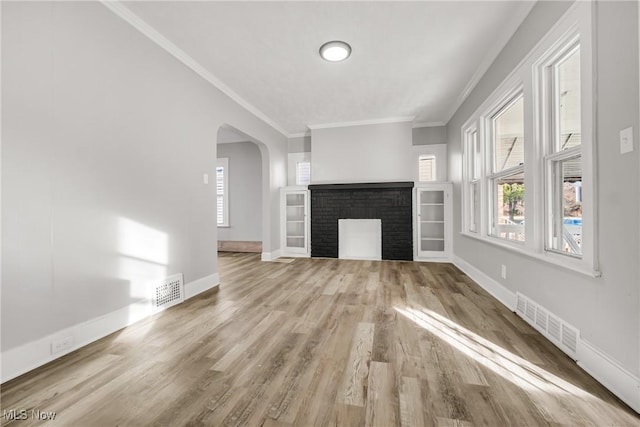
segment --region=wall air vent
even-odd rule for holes
[[[562,328],[562,341],[563,345],[570,349],[574,354],[577,349],[577,345],[578,335],[577,330],[563,323]]]
[[[575,360],[578,343],[580,334],[578,330],[522,294],[516,293],[516,313],[541,333],[555,345]]]
[[[545,330],[547,329],[547,319],[548,315],[546,311],[542,308],[539,305],[536,310],[536,317],[535,322],[538,328]]]
[[[553,316],[549,316],[548,321],[548,326],[547,330],[550,335],[557,341],[560,341],[561,337],[561,321],[555,317]]]
[[[530,323],[534,323],[535,321],[536,305],[531,302],[532,301],[527,301],[525,315],[527,319]]]
[[[161,310],[180,303],[184,301],[184,291],[183,274],[175,274],[164,279],[164,281],[156,285],[154,292],[154,306],[155,310]]]
[[[522,316],[524,316],[526,309],[526,304],[527,300],[521,294],[517,294],[516,308],[516,312]]]

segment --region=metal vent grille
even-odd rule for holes
[[[528,319],[533,322],[535,319],[536,306],[530,301],[527,301],[526,308],[526,312],[525,314]]]
[[[546,311],[540,307],[537,307],[536,314],[536,319],[535,321],[537,326],[543,330],[547,330],[547,316],[548,316]]]
[[[552,316],[549,316],[548,329],[547,329],[550,335],[555,339],[559,341],[561,336],[560,334],[561,324],[560,320]]]
[[[575,358],[579,339],[579,331],[556,316],[552,314],[522,294],[517,293],[516,298],[516,312],[526,321],[538,330],[553,343],[570,356]]]
[[[522,295],[518,294],[517,293],[516,310],[516,311],[522,315],[524,315],[526,308],[526,300]]]
[[[570,350],[575,353],[577,348],[577,331],[563,323],[562,328],[562,343]]]
[[[155,287],[154,306],[157,309],[162,309],[181,303],[184,299],[184,291],[183,278],[182,274],[177,274],[167,278]]]

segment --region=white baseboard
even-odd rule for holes
[[[581,339],[577,350],[578,364],[582,368],[633,409],[640,414],[640,378],[634,375],[621,366],[620,364],[594,345],[583,339]]]
[[[280,254],[279,252],[279,257],[296,258],[310,258],[310,254],[308,253],[297,253],[281,252]]]
[[[472,279],[480,286],[501,302],[504,305],[513,311],[515,310],[516,298],[516,294],[505,287],[469,263],[454,255],[453,258],[453,264],[461,270]]]
[[[281,251],[282,250],[278,249],[272,252],[262,252],[261,260],[264,261],[271,261],[275,259],[279,258],[282,256]]]
[[[59,331],[44,337],[4,352],[0,356],[0,382],[6,382],[93,342],[158,312],[154,308],[150,301],[142,300],[128,306]],[[219,281],[218,273],[185,284],[185,299],[190,298],[204,291],[219,286]],[[55,354],[51,354],[51,345],[52,341],[71,336],[73,344],[70,348]]]
[[[210,275],[185,284],[185,300],[193,297],[201,293],[210,289],[217,288],[220,283],[218,272]]]
[[[447,256],[445,257],[414,257],[414,262],[439,263],[453,263],[453,259],[451,257]]]

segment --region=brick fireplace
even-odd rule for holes
[[[380,219],[382,231],[382,259],[413,261],[412,189],[414,182],[385,182],[377,183],[331,184],[310,185],[311,203],[311,257],[338,258],[338,219]]]

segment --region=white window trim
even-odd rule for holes
[[[297,178],[297,164],[301,162],[307,162],[311,163],[311,152],[303,152],[301,153],[288,153],[288,177],[287,181],[289,186],[296,186]],[[313,171],[311,171],[311,182],[313,179]]]
[[[560,23],[563,27],[556,27],[550,32],[553,42],[548,44],[536,57],[538,58],[533,65],[533,78],[537,98],[541,101],[536,104],[534,112],[535,130],[540,132],[537,136],[540,142],[539,155],[543,162],[554,159],[559,159],[575,153],[568,152],[551,153],[551,129],[554,124],[550,110],[542,107],[549,104],[549,94],[545,92],[545,68],[562,56],[576,44],[580,43],[581,77],[581,143],[579,151],[582,162],[583,175],[582,254],[580,258],[550,250],[545,251],[545,256],[589,272],[596,277],[600,276],[598,255],[597,198],[597,175],[598,171],[593,140],[595,133],[595,110],[593,105],[594,83],[592,70],[593,58],[593,49],[591,27],[591,16],[594,5],[589,2],[573,6]],[[546,245],[546,237],[549,227],[550,195],[543,194],[544,213],[540,218],[544,232],[542,246]],[[549,172],[545,163],[538,178],[541,185],[546,189]]]
[[[594,83],[592,65],[592,15],[594,6],[592,2],[576,2],[520,63],[469,118],[460,129],[463,147],[463,168],[462,203],[463,227],[460,234],[593,277],[600,277],[597,248],[597,195],[595,185],[597,181],[597,167],[593,141],[595,117],[593,105]],[[546,216],[544,151],[540,109],[542,88],[537,73],[539,62],[548,60],[550,53],[567,44],[575,34],[580,34],[581,62],[581,99],[583,182],[583,229],[582,258],[577,258],[545,250],[545,220]],[[525,170],[527,218],[525,223],[526,243],[517,243],[489,235],[490,208],[488,193],[488,177],[492,160],[487,145],[487,118],[499,106],[511,98],[518,87],[522,87],[525,100],[524,110],[525,116]],[[479,232],[469,232],[468,148],[465,143],[465,135],[475,128],[481,136],[483,167],[480,190],[481,196],[481,226]]]
[[[432,155],[435,157],[436,169],[436,181],[424,181],[429,183],[442,182],[447,182],[447,144],[431,144],[429,145],[416,145],[412,146],[412,173],[414,182],[419,182],[419,158],[423,155]]]
[[[553,236],[553,230],[558,224],[553,222],[552,208],[555,206],[553,200],[557,195],[553,190],[549,188],[556,181],[555,172],[551,166],[551,164],[569,160],[578,157],[582,157],[582,147],[576,147],[544,156],[544,163],[546,180],[545,184],[547,188],[545,200],[545,250],[548,252],[553,252],[561,255],[568,256],[580,259],[583,255],[566,254],[557,249],[551,247],[550,242]]]
[[[489,213],[486,215],[487,231],[490,237],[506,241],[519,246],[526,244],[526,237],[524,241],[519,241],[502,238],[495,233],[496,223],[496,213],[494,210],[497,204],[495,189],[493,182],[500,179],[520,172],[525,174],[525,165],[519,165],[499,171],[495,171],[495,144],[493,132],[493,122],[495,117],[502,111],[512,106],[518,99],[522,98],[524,104],[525,96],[523,84],[519,83],[514,88],[506,92],[504,96],[500,97],[498,102],[485,114],[480,118],[483,122],[485,131],[484,135],[485,147],[485,173],[479,178],[486,181],[486,191],[485,196]],[[525,129],[524,141],[525,159],[527,158],[526,153],[530,140]],[[528,191],[525,191],[525,206],[528,205],[526,200]],[[527,236],[526,229],[525,236]]]
[[[463,221],[463,230],[474,235],[480,235],[484,233],[482,214],[479,218],[475,218],[476,229],[472,230],[473,214],[473,206],[470,201],[474,195],[471,189],[472,182],[479,186],[480,199],[479,197],[480,207],[479,212],[482,212],[484,200],[483,196],[484,192],[482,187],[484,172],[484,163],[482,157],[482,151],[476,153],[473,143],[472,135],[475,133],[478,140],[479,138],[479,130],[476,122],[472,122],[463,127],[461,139],[463,146],[463,167],[462,171],[463,177],[462,193]],[[479,166],[478,179],[470,173],[471,169]],[[476,155],[480,156],[480,160],[475,158]]]
[[[216,223],[218,227],[230,227],[229,216],[229,158],[217,158],[216,167],[224,167],[224,184],[223,207],[223,218],[224,220],[222,224],[217,224],[217,190],[216,193]],[[216,174],[216,180],[217,178],[217,172]],[[216,189],[217,187],[217,181],[216,183]]]

